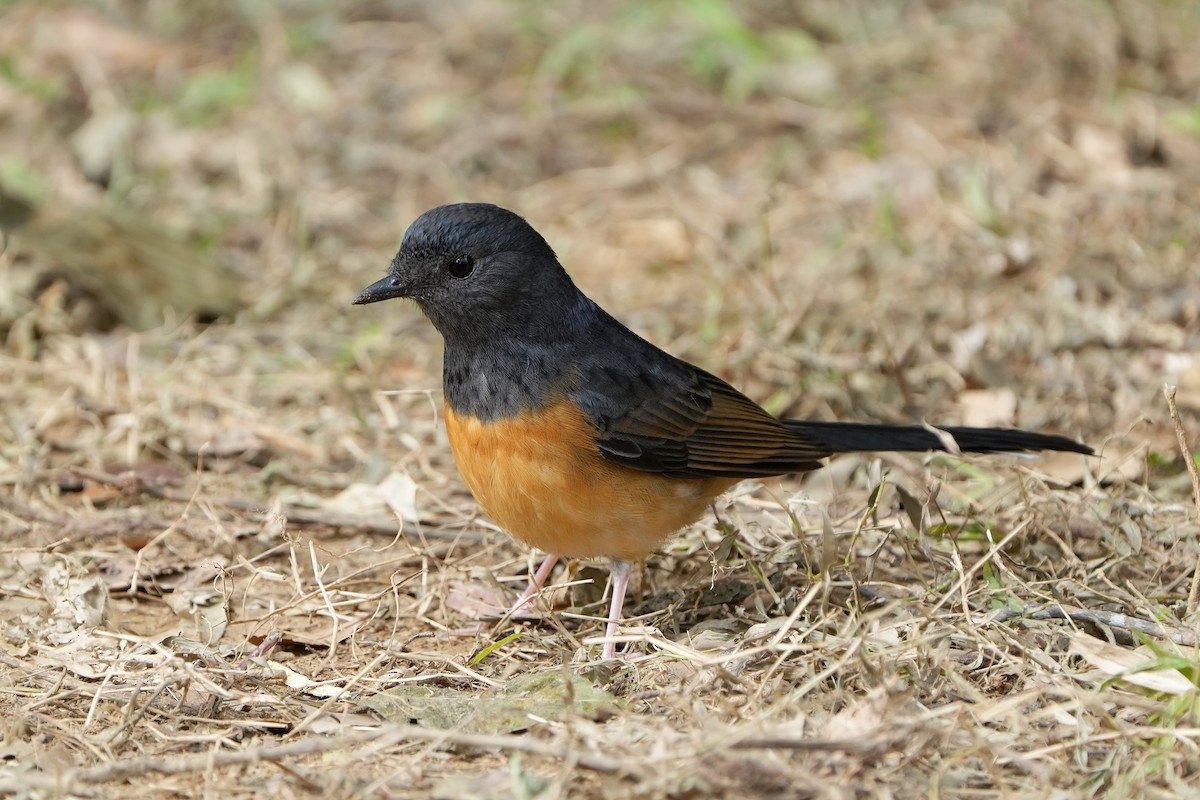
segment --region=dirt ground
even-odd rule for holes
[[[1187,471],[1200,440],[1200,3],[1162,0],[532,2],[50,2],[0,2],[0,547],[1,793],[23,797],[465,797],[1166,798],[1200,794],[1200,490]],[[635,573],[624,661],[597,663],[605,571],[572,563],[536,619],[497,619],[537,560],[484,518],[457,477],[440,422],[440,339],[411,303],[351,307],[355,292],[382,275],[408,223],[428,207],[467,199],[514,208],[542,231],[584,291],[647,338],[726,378],[777,414],[825,419],[1013,425],[1081,437],[1100,457],[851,456],[809,475],[742,484]],[[1175,425],[1163,384],[1177,385]]]

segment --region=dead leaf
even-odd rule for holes
[[[93,506],[99,507],[120,498],[123,494],[122,490],[115,485],[84,479],[82,491],[67,496],[85,500]]]
[[[223,635],[229,623],[224,593],[209,586],[198,586],[181,588],[164,596],[165,602],[184,623],[184,631],[193,630],[197,638],[210,643],[218,641]]]
[[[344,691],[344,687],[332,683],[315,681],[299,672],[288,667],[279,662],[271,660],[267,662],[269,667],[274,673],[282,675],[288,687],[316,697],[328,698],[336,696]]]
[[[1176,386],[1176,400],[1179,407],[1185,409],[1200,410],[1200,356],[1189,353],[1166,353],[1164,357],[1163,369],[1169,378],[1166,382]]]
[[[865,697],[857,700],[831,717],[824,726],[823,737],[835,741],[865,741],[876,737],[885,725],[885,713],[888,703],[888,694],[881,688],[875,688]]]
[[[42,772],[53,775],[69,770],[77,766],[77,761],[71,748],[62,740],[53,739],[34,750],[34,762]]]
[[[1075,130],[1073,140],[1074,148],[1086,161],[1095,181],[1103,185],[1120,188],[1129,186],[1132,180],[1132,171],[1127,154],[1127,149],[1119,132],[1081,123]]]
[[[190,455],[203,454],[210,457],[225,458],[251,453],[256,453],[267,449],[267,445],[253,430],[220,422],[211,422],[201,423],[197,421],[188,429],[185,439],[185,450]]]
[[[961,392],[957,398],[963,425],[977,427],[1013,427],[1017,406],[1017,399],[1014,392],[1006,387],[998,389],[968,390]]]
[[[456,581],[450,583],[443,602],[446,607],[463,615],[470,619],[491,619],[503,616],[514,604],[515,598],[507,594],[499,587],[494,584],[481,581],[462,582]],[[513,616],[518,619],[538,618],[537,610],[538,602],[530,602]]]
[[[1106,447],[1096,456],[1084,456],[1076,453],[1058,452],[1039,454],[1031,468],[1065,487],[1081,483],[1087,474],[1094,475],[1101,483],[1110,484],[1117,481],[1131,481],[1140,479],[1145,465],[1143,456],[1137,452]]]
[[[165,40],[152,37],[143,32],[116,24],[92,9],[74,7],[57,12],[48,21],[55,31],[55,36],[47,38],[50,46],[68,57],[81,53],[119,69],[139,70],[149,72],[159,67],[165,59],[181,61],[186,54],[188,61],[195,62],[205,55],[198,51],[194,42]]]
[[[70,643],[86,636],[105,621],[108,608],[108,594],[101,578],[87,569],[75,557],[63,555],[31,554],[24,565],[38,586],[44,601],[32,607],[31,612],[21,616],[18,625],[23,635],[32,640],[58,645]]]
[[[1098,670],[1099,676],[1104,679],[1117,678],[1125,682],[1155,691],[1176,695],[1196,692],[1198,687],[1179,671],[1171,668],[1145,669],[1147,665],[1155,663],[1161,658],[1147,647],[1141,647],[1131,650],[1106,642],[1082,632],[1074,632],[1071,637],[1069,652],[1078,655]]]
[[[380,482],[374,485],[361,483],[352,484],[337,495],[322,504],[324,509],[352,515],[375,516],[392,513],[402,521],[412,521],[418,518],[418,512],[416,504],[417,484],[408,474],[397,472],[392,472]]]
[[[618,235],[621,249],[637,254],[646,263],[686,263],[691,259],[693,252],[692,244],[686,225],[678,218],[653,218],[631,219],[620,222],[618,228]]]

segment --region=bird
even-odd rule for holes
[[[429,209],[410,224],[385,276],[362,290],[353,301],[357,306],[400,297],[412,299],[444,339],[443,376],[445,426],[456,467],[476,500],[499,526],[545,556],[513,611],[535,597],[561,557],[609,560],[611,589],[601,660],[613,659],[630,572],[668,536],[700,518],[718,496],[742,480],[815,470],[832,454],[873,451],[1005,452],[1046,450],[1093,454],[1089,446],[1064,436],[1004,428],[938,427],[776,418],[720,377],[667,353],[618,321],[576,287],[547,241],[518,213],[487,203],[457,203]]]

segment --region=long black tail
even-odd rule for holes
[[[788,419],[782,422],[789,428],[823,444],[833,453],[873,451],[906,451],[951,450],[939,435],[930,429],[919,425],[898,425],[863,423],[828,422]],[[950,437],[961,452],[1008,452],[1038,450],[1064,451],[1093,455],[1095,450],[1084,444],[1063,436],[1030,432],[1016,429],[960,427],[940,427],[935,430]]]

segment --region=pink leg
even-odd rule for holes
[[[611,595],[609,613],[604,644],[602,650],[601,660],[615,659],[616,655],[616,643],[613,639],[618,633],[626,593],[633,566],[632,562],[614,559],[611,566]]]
[[[544,584],[560,557],[554,554],[548,554],[533,575],[530,582],[511,609],[514,615],[540,592]]]

